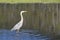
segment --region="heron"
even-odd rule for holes
[[[21,19],[11,30],[11,31],[16,30],[18,33],[20,29],[23,25],[23,15],[21,15],[25,12],[28,12],[26,11],[21,11],[20,13]]]

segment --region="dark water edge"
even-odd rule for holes
[[[55,36],[50,36],[51,39],[49,40],[60,40],[60,35],[53,35]]]
[[[3,29],[4,30],[0,30],[0,40],[50,40],[52,39],[47,36],[41,35],[43,34],[38,33],[38,31],[34,30],[22,30],[19,32],[7,30]]]

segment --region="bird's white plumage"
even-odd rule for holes
[[[23,23],[20,22],[16,24],[11,30],[11,31],[14,30],[19,30],[22,26]]]
[[[16,30],[18,30],[22,27],[23,23],[23,17],[22,13],[26,12],[28,11],[21,11],[20,13],[21,19],[22,20],[18,22],[11,30],[11,31]]]

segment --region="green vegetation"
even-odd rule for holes
[[[59,3],[60,1],[60,0],[0,0],[0,3]]]

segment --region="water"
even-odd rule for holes
[[[0,40],[49,40],[51,39],[47,36],[43,36],[42,34],[37,33],[37,31],[35,30],[21,30],[21,31],[17,33],[16,31],[4,30],[0,30]]]

